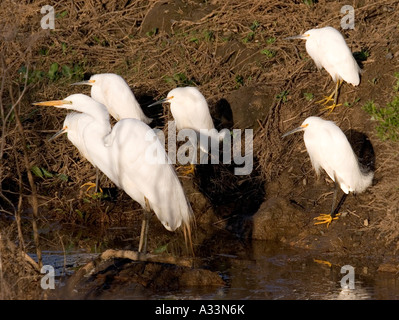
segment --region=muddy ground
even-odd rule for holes
[[[380,139],[376,130],[378,123],[362,107],[370,100],[383,108],[397,95],[397,77],[399,58],[399,1],[355,1],[355,29],[340,29],[342,1],[90,1],[19,1],[7,0],[1,4],[1,118],[2,122],[0,212],[1,236],[17,248],[35,252],[31,219],[37,220],[41,250],[74,242],[77,247],[107,246],[101,238],[101,230],[122,225],[133,228],[128,245],[125,240],[120,248],[137,249],[142,209],[104,177],[100,180],[106,196],[99,199],[80,188],[83,183],[94,180],[95,171],[79,154],[65,137],[49,143],[46,138],[61,128],[66,112],[50,109],[39,109],[30,103],[37,101],[60,99],[77,92],[89,93],[89,88],[71,87],[70,83],[89,78],[92,73],[116,72],[126,79],[146,113],[156,119],[153,126],[163,129],[172,116],[166,108],[146,109],[146,105],[163,97],[175,86],[196,85],[207,99],[216,127],[254,129],[254,170],[247,176],[235,176],[231,165],[199,165],[192,176],[179,176],[195,213],[194,250],[198,259],[209,256],[208,244],[221,229],[244,241],[265,240],[326,254],[332,259],[347,255],[366,260],[383,269],[396,272],[399,264],[396,257],[399,233],[398,209],[399,165],[398,142]],[[362,164],[375,172],[373,185],[361,194],[348,196],[340,210],[342,217],[329,226],[314,226],[314,217],[330,211],[333,184],[324,173],[316,178],[300,134],[281,139],[283,133],[299,125],[311,114],[335,121],[346,134]],[[304,44],[298,40],[286,41],[285,37],[298,34],[315,27],[331,25],[341,31],[363,70],[359,87],[343,84],[338,101],[343,104],[329,114],[315,102],[333,90],[334,85],[325,70],[318,71],[306,52]],[[170,234],[153,218],[148,247],[152,252],[166,249],[166,253],[183,257],[187,255],[181,233]],[[145,287],[148,275],[156,275],[163,266],[149,264],[115,271],[121,278],[140,273],[136,281]],[[4,282],[2,293],[4,298],[18,299],[41,297],[43,293],[32,291],[27,295],[22,280],[17,287],[6,285],[15,279],[9,275]],[[56,13],[55,30],[40,29],[40,7],[53,4]],[[177,267],[169,270],[171,279],[177,278],[184,287],[186,278],[204,279],[204,268],[199,268],[197,277],[183,275],[189,271]],[[91,239],[79,239],[73,231],[68,237],[59,230],[90,229]],[[3,260],[12,263],[12,256],[2,245]],[[150,280],[155,290],[165,284],[164,279]],[[30,272],[33,280],[37,275],[28,264],[20,273]],[[209,274],[208,286],[215,274]],[[4,273],[10,270],[5,263]]]

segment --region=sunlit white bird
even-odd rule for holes
[[[174,118],[177,130],[187,129],[191,129],[195,131],[200,139],[200,144],[204,138],[209,138],[206,147],[203,143],[199,145],[204,152],[208,152],[210,145],[215,145],[224,138],[228,131],[227,129],[218,133],[214,126],[212,118],[210,114],[209,107],[205,98],[199,90],[195,87],[179,87],[171,90],[167,95],[167,97],[148,106],[151,107],[158,104],[166,103],[170,103],[170,107],[173,118]]]
[[[48,141],[52,141],[53,140],[62,134],[66,133],[68,138],[71,142],[79,151],[81,155],[93,165],[96,169],[96,180],[95,184],[91,183],[85,183],[82,187],[86,185],[90,186],[88,190],[93,187],[95,187],[95,192],[97,192],[99,176],[98,168],[97,167],[86,147],[83,137],[82,133],[86,127],[88,125],[92,122],[92,118],[85,114],[74,112],[67,114],[63,124],[63,128],[51,137]]]
[[[181,184],[173,168],[169,163],[165,150],[155,133],[149,126],[137,119],[124,119],[117,122],[111,131],[108,112],[104,105],[83,94],[73,94],[62,100],[40,102],[34,104],[41,106],[51,106],[78,111],[80,114],[69,117],[68,133],[79,137],[79,141],[83,143],[89,159],[100,170],[118,187],[124,190],[130,197],[136,201],[148,212],[152,209],[158,218],[167,230],[174,231],[182,225],[186,241],[191,245],[191,225],[193,218],[192,209],[185,195]],[[148,223],[149,215],[145,213],[140,240],[139,251],[146,251]]]
[[[328,97],[327,97],[319,102],[325,101],[325,105],[334,98],[333,104],[325,108],[331,111],[337,106],[338,94],[338,90],[343,80],[355,86],[359,85],[360,81],[360,75],[361,70],[341,33],[333,27],[328,26],[321,28],[308,30],[301,35],[285,38],[288,39],[302,39],[306,40],[306,51],[314,61],[316,65],[319,69],[323,68],[329,73],[336,85],[335,91]]]
[[[118,121],[127,118],[132,118],[140,120],[147,124],[148,124],[153,120],[146,116],[142,110],[131,89],[124,79],[119,75],[111,73],[105,73],[103,74],[96,74],[91,76],[90,80],[83,81],[72,84],[73,85],[91,85],[91,97],[95,100],[105,105],[110,115]]]
[[[304,131],[304,141],[314,169],[319,176],[320,168],[323,168],[328,175],[334,182],[335,185],[332,206],[330,214],[323,214],[315,219],[321,221],[316,224],[327,223],[327,226],[338,217],[334,210],[337,195],[338,185],[344,193],[344,198],[349,192],[360,193],[366,190],[372,183],[374,173],[371,171],[367,172],[361,167],[355,154],[348,140],[343,132],[334,122],[325,120],[321,118],[312,116],[305,119],[301,126],[286,133],[282,136],[284,137],[299,131]]]
[[[210,130],[215,129],[206,99],[196,87],[179,87],[174,89],[173,89],[168,93],[166,98],[149,105],[149,107],[166,102],[170,103],[171,112],[176,123],[177,130],[188,129],[192,129],[198,132],[202,129]]]

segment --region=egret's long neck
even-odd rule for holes
[[[109,114],[105,106],[102,104],[95,101],[90,98],[91,99],[90,103],[88,103],[84,105],[77,105],[73,104],[67,109],[72,109],[86,114],[92,117],[98,125],[98,127],[104,134],[104,136],[110,133],[111,129]]]

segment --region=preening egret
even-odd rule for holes
[[[109,73],[105,73],[103,74],[96,74],[91,76],[90,80],[83,81],[72,84],[73,85],[91,85],[91,97],[95,100],[105,105],[110,115],[118,121],[122,119],[129,118],[139,119],[148,125],[153,119],[147,117],[143,112],[131,89],[123,78],[117,74]]]
[[[40,106],[52,106],[81,112],[80,117],[74,116],[68,118],[74,124],[67,130],[76,129],[73,133],[79,136],[80,141],[82,141],[93,164],[101,170],[114,184],[125,191],[130,197],[136,201],[148,212],[152,209],[158,218],[167,230],[174,231],[182,225],[186,241],[191,245],[191,224],[193,217],[192,209],[185,195],[181,184],[172,166],[168,162],[168,158],[162,145],[154,132],[148,125],[137,119],[123,119],[116,123],[112,130],[109,120],[109,115],[104,105],[83,94],[73,94],[62,100],[34,103]],[[140,240],[139,251],[145,251],[148,226],[148,214],[145,214]],[[157,152],[157,160],[150,157],[154,153],[149,152],[149,148]],[[79,121],[83,117],[91,120]]]
[[[355,86],[359,85],[360,81],[359,75],[361,70],[353,56],[341,33],[333,27],[328,26],[321,28],[308,30],[301,35],[285,38],[288,39],[302,39],[306,40],[306,51],[314,61],[316,65],[319,69],[323,67],[329,73],[336,85],[335,89],[331,95],[320,101],[321,102],[325,101],[325,105],[333,99],[333,104],[325,108],[330,110],[331,113],[337,105],[338,95],[338,90],[343,80]]]
[[[282,136],[284,137],[299,131],[304,131],[304,140],[306,148],[311,160],[312,165],[318,176],[322,167],[335,184],[331,214],[323,214],[315,219],[321,221],[315,224],[327,223],[327,226],[334,220],[338,219],[338,215],[334,212],[334,208],[337,195],[338,185],[344,193],[343,200],[349,192],[360,193],[364,191],[371,185],[374,173],[372,171],[366,172],[361,168],[357,158],[348,140],[343,132],[334,122],[321,119],[321,118],[312,116],[305,119],[301,126],[286,133]]]
[[[175,122],[177,130],[191,129],[197,132],[198,137],[204,136],[212,140],[216,140],[217,143],[223,139],[227,131],[222,131],[220,135],[215,128],[206,99],[198,89],[194,87],[179,87],[174,89],[173,89],[168,93],[166,98],[149,105],[149,107],[159,104],[166,103],[170,103],[171,112]],[[200,145],[201,149],[205,152],[208,152],[208,148]],[[187,173],[194,170],[193,164]],[[207,143],[207,146],[212,145],[212,143]]]

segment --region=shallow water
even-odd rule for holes
[[[128,290],[111,297],[114,299],[186,299],[267,300],[285,299],[296,300],[310,300],[371,299],[376,300],[399,299],[399,281],[395,274],[376,272],[376,266],[372,266],[353,257],[342,257],[338,259],[330,255],[316,256],[309,251],[289,248],[283,246],[279,244],[262,241],[253,241],[246,243],[232,237],[228,242],[225,237],[220,240],[229,244],[222,247],[218,246],[219,252],[202,259],[212,271],[216,271],[226,282],[226,286],[222,287],[191,288],[170,292],[144,294],[139,290]],[[67,276],[72,274],[75,270],[97,256],[99,254],[90,249],[68,250],[68,252],[47,250],[42,252],[44,265],[54,266],[56,278],[56,289],[62,287]],[[341,273],[341,268],[344,264],[354,267],[354,288],[350,289],[341,287],[341,280],[348,272]],[[330,257],[334,262],[330,267],[326,262],[326,257]],[[240,248],[237,255],[233,253],[233,248]],[[342,285],[348,285],[350,281],[344,281]],[[125,232],[121,228],[118,232]],[[30,255],[35,258],[34,254]]]

